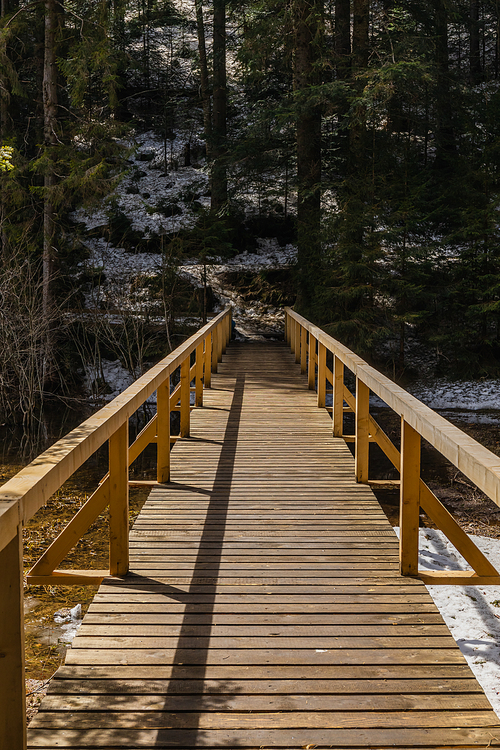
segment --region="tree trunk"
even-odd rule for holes
[[[436,154],[435,165],[438,170],[447,166],[448,158],[455,153],[455,136],[451,116],[453,109],[451,98],[449,72],[448,27],[448,14],[445,0],[436,0],[435,11],[435,58],[437,71],[436,112]]]
[[[353,30],[352,51],[353,67],[358,70],[368,67],[369,51],[369,12],[370,4],[369,0],[353,0]]]
[[[473,85],[481,81],[482,75],[480,52],[479,19],[479,0],[470,0],[470,7],[469,28],[470,38],[469,57],[470,79]]]
[[[227,202],[227,176],[225,160],[227,129],[227,100],[226,77],[226,35],[225,16],[226,4],[225,0],[214,0],[213,62],[213,111],[212,152],[213,160],[211,179],[211,207],[213,211],[219,211]]]
[[[199,57],[200,61],[200,93],[203,110],[203,114],[205,137],[207,148],[207,158],[210,158],[210,150],[212,134],[212,120],[209,79],[205,35],[202,0],[195,0]]]
[[[322,114],[319,106],[309,101],[311,87],[321,84],[321,76],[319,69],[323,31],[323,0],[294,0],[293,6],[294,22],[294,90],[297,96],[296,133],[298,190],[297,214],[298,234],[298,307],[305,313],[311,310],[317,285],[321,275],[321,244],[320,229],[321,211],[320,207],[321,191],[321,132]]]
[[[353,9],[352,69],[354,73],[362,71],[368,66],[369,50],[369,18],[370,0],[354,0]],[[367,137],[364,107],[359,104],[354,114],[354,120],[351,124],[349,131],[349,173],[354,177],[360,177],[366,169],[366,141]],[[362,83],[355,83],[358,89],[362,88]]]
[[[44,382],[51,381],[53,374],[53,335],[51,321],[53,317],[52,279],[54,271],[55,250],[54,245],[56,229],[54,199],[53,193],[56,182],[54,150],[58,143],[57,130],[57,76],[56,53],[56,38],[59,25],[59,6],[56,0],[45,0],[45,34],[43,88],[44,131],[44,145],[48,155],[48,164],[44,178],[43,245],[42,265],[43,269],[42,310],[47,331],[45,353]]]
[[[5,143],[5,139],[12,131],[12,120],[10,110],[11,98],[10,100],[11,87],[7,75],[3,75],[1,80],[0,103],[0,146]],[[6,207],[3,194],[0,193],[0,259],[7,251],[8,245],[8,241],[6,229]],[[16,9],[16,2],[13,0],[0,0],[0,17],[4,18]],[[2,41],[2,45],[5,45],[3,53],[8,58],[10,51],[6,36]]]
[[[338,80],[345,80],[349,78],[351,65],[350,61],[351,47],[351,43],[350,32],[351,28],[350,19],[350,0],[335,0],[335,44],[336,72]]]

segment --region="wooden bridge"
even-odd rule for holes
[[[0,499],[0,563],[3,569],[0,596],[0,748],[6,748],[247,748],[455,748],[500,746],[500,724],[420,579],[437,583],[500,583],[496,570],[471,543],[419,477],[420,435],[427,439],[498,503],[500,495],[500,460],[295,313],[288,311],[285,343],[230,343],[230,318],[227,310],[90,420],[54,446],[2,488]],[[94,494],[27,576],[30,583],[101,583],[99,591],[25,738],[22,655],[20,537],[22,524],[104,440],[109,440],[110,470]],[[418,573],[418,515],[422,506],[471,563],[472,571],[433,575]],[[401,472],[401,544],[369,488],[369,442],[376,442]],[[110,507],[110,569],[106,571],[57,570],[69,550],[108,503]],[[157,442],[158,468],[150,496],[129,535],[127,519],[128,466],[150,442]],[[376,393],[402,417],[401,449],[392,444],[369,413],[369,390]],[[128,417],[156,390],[158,413],[129,447]],[[180,436],[170,435],[170,411],[180,410]],[[354,411],[355,436],[345,435],[343,414]],[[346,365],[357,380],[354,394],[343,382]],[[345,443],[355,441],[354,459]],[[333,407],[323,408],[331,391]],[[193,390],[197,407],[189,407]]]

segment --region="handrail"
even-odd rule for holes
[[[168,482],[170,475],[170,447],[175,438],[170,433],[170,412],[177,409],[180,413],[180,438],[189,436],[191,383],[194,377],[195,406],[203,406],[203,389],[211,386],[211,373],[215,372],[231,336],[231,308],[227,308],[95,414],[39,456],[0,488],[0,666],[0,736],[5,747],[22,749],[26,747],[26,718],[24,676],[24,627],[22,545],[22,527],[82,464],[105,442],[109,440],[109,472],[92,495],[33,567],[27,577],[29,583],[96,584],[106,575],[122,576],[128,572],[128,468],[150,442],[157,443],[157,483]],[[109,505],[109,571],[59,571],[55,569],[107,505]],[[129,447],[128,420],[156,390],[157,396],[157,413]],[[180,367],[180,385],[171,393],[170,376]],[[193,352],[195,361],[191,366]]]
[[[420,477],[420,443],[422,436],[500,507],[500,458],[456,427],[367,363],[360,357],[290,308],[285,308],[285,336],[303,372],[307,371],[309,387],[314,390],[317,379],[318,406],[324,407],[327,382],[331,384],[333,394],[332,421],[333,435],[355,443],[355,469],[357,482],[369,483],[369,442],[376,442],[400,473],[400,479],[392,483],[400,488],[400,568],[403,575],[417,576],[428,583],[439,584],[500,585],[500,577],[495,568],[478,549]],[[471,566],[473,571],[418,571],[418,531],[420,506],[446,535]],[[374,393],[401,417],[401,451],[394,445],[369,412],[369,392]],[[346,411],[355,412],[355,436],[345,436],[343,429],[343,416]],[[344,382],[344,366],[352,371],[356,379],[356,394],[351,394]],[[333,355],[333,369],[327,368],[326,351]]]

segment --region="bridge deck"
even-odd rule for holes
[[[343,441],[332,439],[330,418],[317,404],[284,345],[268,344],[232,344],[205,398],[205,407],[192,412],[192,437],[175,444],[171,485],[154,488],[131,533],[132,574],[124,580],[105,580],[29,731],[29,748],[207,748],[424,747],[492,746],[500,742],[498,721],[422,583],[398,576],[398,540],[369,488],[353,481],[353,460]]]

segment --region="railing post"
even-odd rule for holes
[[[289,315],[287,311],[285,310],[284,332],[284,339],[286,343],[289,343]]]
[[[355,475],[357,483],[368,483],[369,449],[369,388],[357,376],[356,381],[356,399],[355,422]]]
[[[318,377],[317,400],[317,404],[319,408],[324,408],[326,403],[326,349],[325,345],[318,341]]]
[[[210,332],[204,340],[205,347],[204,352],[204,388],[211,388],[211,372],[212,350],[212,335]]]
[[[198,408],[203,406],[203,374],[204,362],[203,341],[201,341],[196,348],[195,353],[195,404]]]
[[[315,390],[316,380],[316,345],[317,339],[309,332],[308,359],[308,384],[309,390]]]
[[[294,319],[290,318],[290,326],[289,330],[290,344],[291,353],[294,354],[295,352],[295,334],[296,322]]]
[[[233,318],[232,309],[231,307],[230,311],[227,316],[227,345],[229,345],[231,341],[232,335],[232,322]]]
[[[170,375],[166,380],[157,390],[157,481],[160,483],[166,483],[170,481]]]
[[[188,355],[182,362],[180,368],[180,437],[188,437],[190,433],[190,358]]]
[[[336,437],[342,437],[344,432],[343,423],[343,416],[344,412],[343,408],[344,400],[344,365],[340,358],[334,355],[333,362],[333,400],[332,417],[333,435]]]
[[[217,373],[218,359],[219,343],[219,339],[220,333],[217,326],[212,330],[212,352],[211,369],[212,373]]]
[[[24,657],[24,610],[22,564],[22,528],[20,524],[16,535],[7,546],[0,551],[0,567],[2,578],[0,602],[0,736],[3,740],[0,746],[14,750],[25,750],[27,744],[26,735],[26,711]]]
[[[225,353],[228,341],[227,334],[227,324],[228,316],[222,320],[220,325],[221,335],[221,355]]]
[[[109,517],[109,562],[111,576],[122,576],[127,574],[129,569],[129,510],[128,487],[128,420],[126,420],[109,439],[109,468],[110,490]]]
[[[300,357],[301,373],[305,373],[307,368],[307,355],[308,351],[307,340],[307,335],[308,333],[305,327],[301,326],[300,337]]]
[[[224,322],[220,322],[217,327],[218,337],[217,336],[218,343],[217,358],[217,362],[222,362],[222,356],[225,350],[224,343],[225,335],[224,326]]]
[[[295,358],[295,363],[300,363],[301,353],[301,333],[302,327],[300,323],[296,321],[295,330],[295,342],[294,346]]]
[[[421,437],[402,417],[401,422],[401,450],[400,523],[400,571],[402,575],[414,576],[418,575],[419,518],[420,498],[420,479]]]

